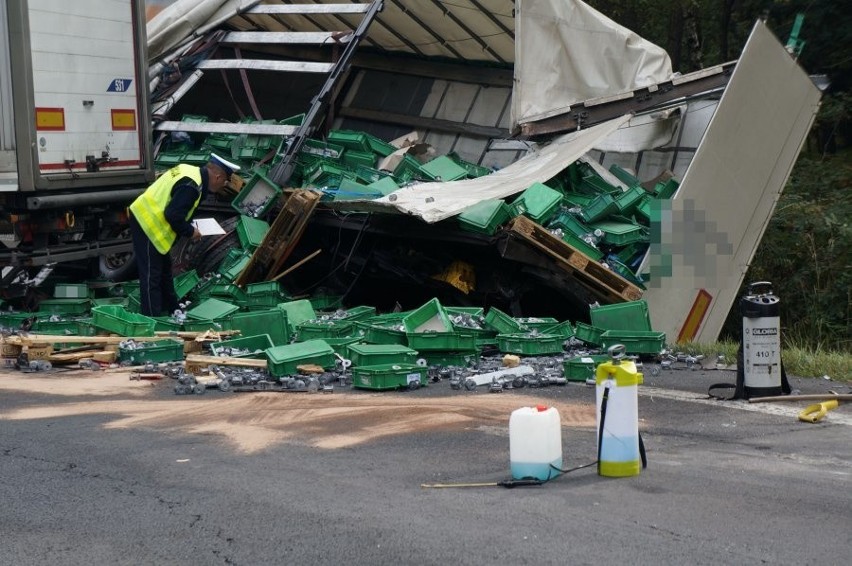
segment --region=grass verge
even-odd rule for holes
[[[828,375],[833,381],[852,383],[852,354],[844,352],[824,350],[820,348],[810,348],[793,344],[782,347],[782,357],[785,369],[789,375],[800,377],[812,377],[816,378]],[[736,364],[737,342],[716,342],[714,343],[689,343],[678,345],[675,350],[695,355],[700,354],[705,355],[705,365],[712,364],[718,355],[723,355],[727,364]]]

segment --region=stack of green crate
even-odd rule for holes
[[[264,310],[275,307],[286,298],[278,282],[276,281],[265,281],[246,285],[244,289],[246,297],[246,301],[245,305],[248,310]]]

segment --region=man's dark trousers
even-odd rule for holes
[[[171,315],[178,307],[178,300],[174,287],[170,254],[161,254],[153,245],[131,213],[129,220],[134,252],[139,273],[141,309],[141,315],[152,316]]]

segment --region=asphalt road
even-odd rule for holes
[[[491,404],[553,402],[593,415],[594,389],[582,384],[498,393],[453,391],[445,381],[414,392],[353,392],[311,396],[327,408],[350,398],[387,406],[418,401],[453,404],[475,399],[473,418],[395,434],[392,414],[365,427],[356,412],[336,426],[389,429],[372,440],[330,448],[292,436],[246,452],[227,440],[227,422],[206,430],[191,412],[201,406],[210,411],[237,395],[278,398],[287,394],[227,394],[215,391],[201,397],[172,395],[170,382],[106,394],[55,395],[41,389],[0,387],[0,564],[508,564],[849,564],[852,534],[852,403],[839,407],[818,424],[800,423],[794,416],[804,403],[761,404],[709,401],[704,394],[712,381],[733,381],[733,372],[673,371],[647,377],[639,399],[641,427],[648,450],[649,466],[636,478],[599,478],[593,467],[567,474],[538,488],[421,488],[422,483],[498,481],[509,474],[508,418],[477,421],[475,412]],[[594,427],[562,421],[564,466],[578,466],[594,460]],[[142,411],[149,407],[185,414],[185,426],[155,417],[119,427],[128,399]],[[805,393],[835,391],[849,394],[849,384],[793,377],[793,387]],[[284,409],[257,417],[251,413],[226,417],[261,435]],[[5,373],[0,379],[25,381],[33,376]],[[305,419],[314,401],[301,393]],[[89,410],[62,412],[71,406]]]

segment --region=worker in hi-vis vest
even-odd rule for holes
[[[183,164],[178,165],[165,172],[153,183],[131,204],[129,221],[140,283],[141,314],[148,316],[171,315],[179,306],[174,286],[170,250],[179,236],[197,239],[201,237],[200,231],[191,223],[191,219],[200,202],[206,197],[208,192],[220,194],[240,167],[212,153],[209,162],[201,167]]]

